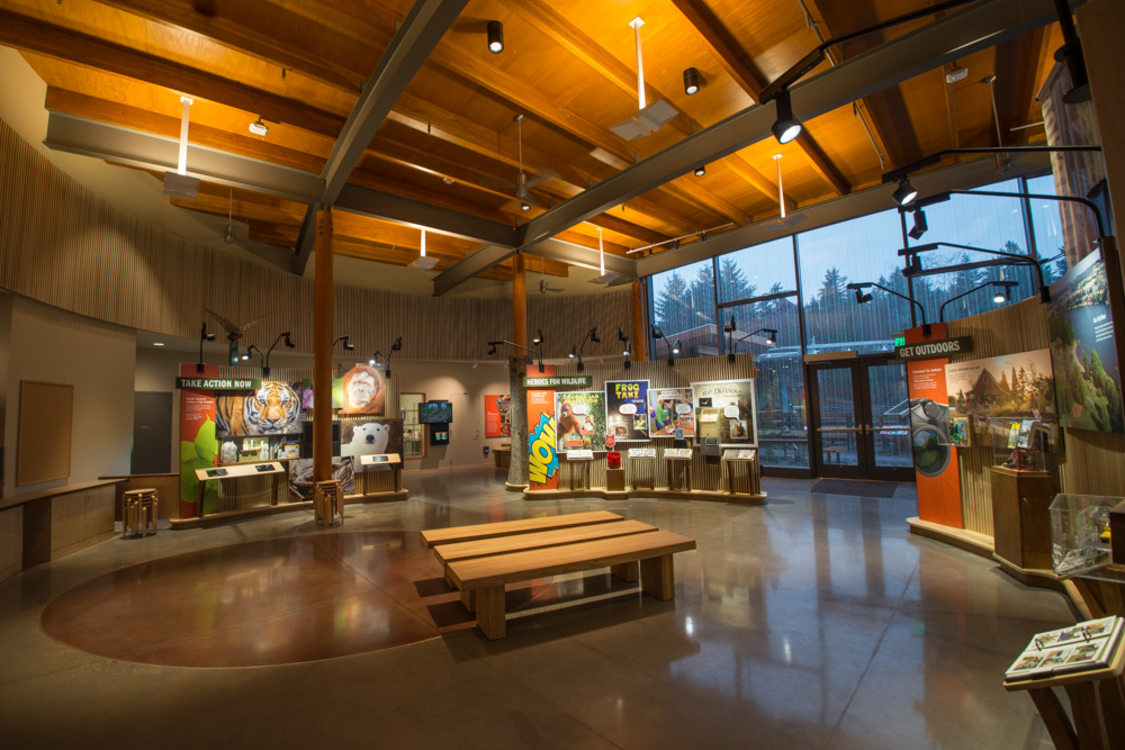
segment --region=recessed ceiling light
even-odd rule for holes
[[[704,165],[699,165],[701,166],[696,167],[694,171],[695,176],[700,177],[704,176],[706,172],[706,169]]]
[[[166,343],[158,341],[153,343],[153,346],[158,347],[164,347]]]
[[[249,132],[255,135],[263,137],[267,135],[269,131],[268,126],[262,121],[260,115],[257,120],[248,126]]]

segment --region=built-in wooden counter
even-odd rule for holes
[[[0,498],[0,525],[5,542],[19,542],[7,548],[0,564],[0,572],[6,577],[23,568],[62,557],[113,536],[117,480],[96,480],[69,484]]]

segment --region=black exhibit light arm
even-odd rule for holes
[[[977,0],[948,0],[907,13],[850,33],[824,41],[764,88],[758,95],[758,103],[764,104],[795,83],[811,71],[825,59],[826,51],[833,46],[841,44],[909,22],[936,15],[960,6],[968,5]]]
[[[847,284],[847,289],[856,291],[857,303],[861,304],[870,300],[870,295],[863,295],[861,290],[872,287],[877,288],[883,291],[917,306],[922,323],[923,335],[929,336],[932,329],[930,323],[926,322],[925,310],[923,305],[918,301],[889,288],[874,282],[857,282]]]
[[[941,242],[933,242],[899,249],[899,255],[911,258],[920,253],[932,251],[942,247],[947,247],[997,256],[1005,260],[998,261],[962,264],[936,269],[922,270],[919,265],[915,266],[908,262],[908,272],[903,275],[916,276],[932,275],[943,272],[951,272],[998,265],[1026,265],[1033,269],[1042,302],[1050,302],[1050,292],[1045,280],[1040,263],[1030,256],[957,243]]]
[[[497,346],[506,345],[511,346],[515,349],[524,351],[531,355],[537,356],[538,371],[541,373],[545,372],[542,356],[542,338],[541,334],[538,338],[539,347],[538,351],[508,340],[502,340],[488,341],[489,350],[487,354],[497,354]]]
[[[1018,284],[1014,281],[987,281],[951,298],[943,303],[939,309],[939,322],[944,322],[944,312],[947,306],[956,301],[988,287],[992,287],[1005,290],[1005,297],[1010,299],[1010,289]]]
[[[205,366],[203,360],[203,345],[205,341],[215,341],[215,333],[207,331],[207,325],[205,321],[202,324],[200,332],[199,357],[196,367],[197,373],[201,373],[204,372]]]
[[[1094,215],[1099,237],[1107,237],[1105,222],[1098,204],[1088,198],[1076,196],[1068,196],[1015,192],[1007,192],[976,190],[949,190],[924,199],[916,200],[906,206],[900,207],[900,211],[907,211],[925,207],[948,200],[951,195],[982,196],[989,197],[1014,198],[1079,203],[1090,209]]]
[[[927,167],[940,163],[945,156],[965,154],[1010,154],[1068,152],[1101,152],[1102,148],[1096,145],[1066,145],[1062,146],[1024,146],[1002,147],[972,147],[943,149],[926,156],[912,163],[882,174],[882,183],[887,184],[905,179],[916,172]]]

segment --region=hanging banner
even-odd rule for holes
[[[606,427],[607,434],[612,435],[615,442],[649,441],[648,380],[605,381]]]
[[[559,479],[559,466],[556,443],[555,393],[553,389],[530,389],[526,391],[528,427],[528,440],[529,460],[528,464],[529,490],[551,490],[558,489]],[[554,368],[548,365],[549,374],[554,376]]]
[[[953,445],[949,432],[949,410],[945,366],[949,361],[947,355],[928,359],[914,359],[906,362],[913,455],[916,477],[919,519],[955,528],[963,528],[957,448]],[[924,342],[920,327],[906,332],[907,344],[912,345]],[[932,339],[940,339],[946,336],[944,324],[934,324]]]
[[[555,393],[555,405],[557,444],[557,449],[559,453],[579,450],[604,451],[606,431],[604,394],[600,391],[564,391]]]
[[[484,398],[485,420],[485,438],[509,437],[511,433],[511,417],[510,412],[511,396],[507,394],[485,394]]]
[[[181,388],[180,393],[180,518],[190,518],[198,515],[199,483],[195,470],[215,466],[218,450],[215,422],[216,409],[214,392]],[[195,364],[184,364],[181,371],[184,377],[196,376],[203,380],[212,379],[218,375],[219,366],[207,365],[203,373],[197,373]],[[213,481],[208,488],[204,501],[206,512],[214,512],[217,508],[217,490]]]

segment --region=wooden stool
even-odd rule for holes
[[[158,494],[155,488],[144,488],[125,491],[123,495],[123,538],[139,533],[143,536],[147,535],[149,518],[151,518],[152,528],[152,533],[156,534],[156,525],[158,514]]]
[[[314,491],[314,511],[317,524],[327,526],[339,525],[343,523],[343,515],[344,497],[340,480],[327,480],[316,483]]]

